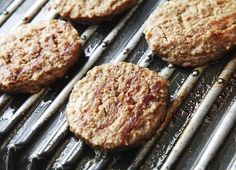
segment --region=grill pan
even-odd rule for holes
[[[90,26],[81,25],[76,22],[72,23],[80,34],[83,42],[83,50],[79,61],[73,69],[69,71],[66,77],[58,81],[34,95],[13,95],[0,93],[0,169],[15,169],[19,170],[30,169],[87,169],[91,170],[100,169],[119,170],[128,169],[159,169],[163,170],[172,169],[180,169],[187,170],[191,169],[200,170],[206,169],[236,170],[236,128],[235,124],[236,116],[236,66],[235,51],[231,51],[220,60],[199,68],[180,68],[164,62],[150,52],[142,33],[145,25],[145,21],[152,11],[163,1],[151,0],[140,0],[137,6],[108,22]],[[74,137],[68,130],[63,114],[73,85],[86,74],[89,69],[96,65],[118,61],[128,61],[157,71],[170,80],[168,112],[173,117],[167,127],[161,132],[157,132],[153,138],[137,148],[118,153],[109,154],[94,150]],[[48,0],[2,0],[0,4],[0,37],[22,23],[35,22],[42,19],[59,18],[54,11],[46,11]]]

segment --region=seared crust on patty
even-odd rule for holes
[[[52,8],[56,10],[63,18],[68,18],[73,20],[89,22],[96,22],[106,20],[113,16],[123,12],[137,3],[137,0],[68,0],[53,0],[50,4],[50,8]]]
[[[174,64],[182,66],[198,66],[206,64],[209,61],[219,58],[228,50],[235,47],[236,43],[236,0],[172,0],[164,3],[154,11],[148,20],[144,33],[150,48],[155,54],[159,55],[162,59]]]
[[[42,21],[35,24],[27,24],[19,27],[10,34],[6,35],[0,39],[0,90],[5,92],[16,93],[33,93],[37,92],[43,87],[64,76],[67,70],[73,66],[77,60],[80,47],[80,44],[77,31],[73,28],[71,24],[60,20],[52,20],[48,21]]]
[[[168,82],[157,74],[156,72],[128,63],[121,62],[114,64],[105,64],[94,68],[87,73],[86,77],[81,80],[75,85],[70,97],[65,114],[71,131],[79,138],[96,148],[108,151],[124,149],[134,146],[141,143],[145,140],[149,138],[154,134],[166,115],[167,90]]]

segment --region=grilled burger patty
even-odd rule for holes
[[[184,66],[198,66],[203,65],[209,61],[219,58],[228,50],[236,46],[236,0],[172,0],[164,3],[154,11],[148,20],[144,33],[150,49],[164,60],[177,65]]]
[[[80,50],[80,44],[77,31],[69,23],[59,20],[52,20],[50,21],[42,21],[35,24],[27,24],[19,27],[10,34],[6,35],[0,39],[0,90],[4,92],[17,93],[33,93],[38,92],[42,88],[59,78],[64,76],[67,70],[72,67],[78,58],[79,48]]]
[[[113,16],[123,12],[137,3],[137,0],[69,0],[71,1],[65,0],[53,0],[51,4],[50,3],[50,8],[54,8],[62,17],[67,18],[74,19],[72,20],[91,22],[96,22],[106,20]]]
[[[75,85],[70,97],[65,114],[71,131],[79,138],[96,148],[108,151],[124,149],[139,144],[153,135],[164,119],[166,115],[167,89],[168,84],[166,80],[159,76],[157,73],[146,68],[139,67],[133,64],[132,64],[122,62],[114,64],[105,64],[94,68],[87,73],[86,77],[81,80]]]

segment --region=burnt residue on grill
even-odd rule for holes
[[[187,170],[188,168],[187,167],[191,165],[195,160],[195,159],[201,150],[204,143],[208,140],[211,133],[216,127],[216,125],[220,122],[222,117],[224,114],[229,108],[232,103],[233,102],[224,102],[227,101],[235,101],[236,87],[232,82],[236,81],[234,75],[231,80],[224,89],[220,96],[218,96],[217,100],[216,100],[208,113],[206,118],[195,137],[193,139],[191,143],[184,154],[182,156],[179,162],[178,163],[176,168],[181,169]],[[231,134],[226,140],[222,149],[220,149],[220,154],[217,153],[215,158],[213,160],[209,165],[209,169],[225,169],[234,155],[236,150],[235,143],[236,143],[235,138],[235,126]],[[218,162],[217,164],[215,163]]]

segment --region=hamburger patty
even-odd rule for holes
[[[71,1],[65,0],[53,0],[51,4],[50,3],[50,8],[54,8],[62,17],[67,18],[68,18],[79,21],[96,22],[106,20],[113,16],[123,12],[124,11],[133,6],[137,3],[137,0],[69,0]]]
[[[0,90],[4,92],[17,93],[33,93],[37,92],[43,87],[64,76],[67,70],[73,66],[77,60],[80,47],[80,44],[77,31],[69,23],[59,20],[52,20],[50,21],[42,21],[35,24],[28,24],[20,26],[10,34],[6,35],[0,39]]]
[[[139,67],[133,64],[121,62],[114,64],[105,64],[94,68],[87,73],[86,77],[81,80],[75,85],[70,97],[65,114],[71,131],[79,138],[96,148],[108,151],[124,149],[141,143],[152,136],[165,118],[166,114],[167,90],[168,82],[157,74],[157,73],[146,68]]]
[[[154,11],[147,21],[144,33],[150,49],[164,60],[176,65],[185,66],[198,66],[206,64],[209,61],[219,58],[228,50],[236,46],[236,0],[172,0],[164,3]]]

